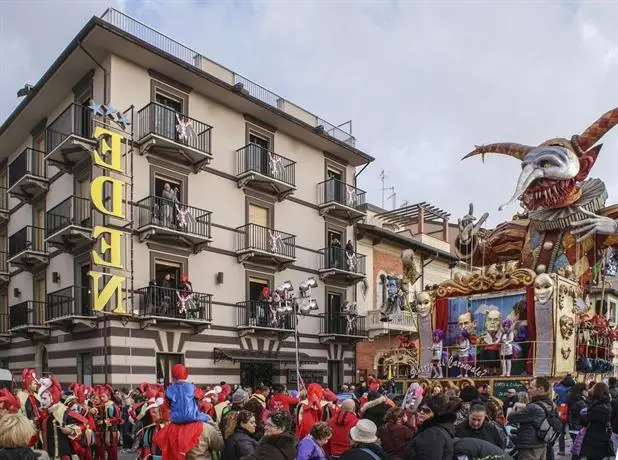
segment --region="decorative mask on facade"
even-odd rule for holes
[[[534,293],[537,304],[543,305],[547,304],[552,298],[554,293],[554,282],[550,275],[546,273],[543,273],[538,275],[535,279],[534,286]]]
[[[566,348],[562,347],[561,350],[561,354],[562,356],[565,360],[568,359],[572,351],[570,347]]]
[[[495,334],[500,330],[501,322],[501,315],[498,309],[490,310],[487,314],[485,321],[485,327],[487,332],[491,334]]]
[[[573,334],[575,329],[574,322],[572,317],[566,315],[562,315],[559,320],[560,331],[561,335],[564,340],[569,340]]]
[[[433,299],[429,292],[423,291],[417,295],[416,301],[416,305],[417,311],[420,316],[424,318],[431,314],[433,307]]]

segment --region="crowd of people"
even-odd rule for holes
[[[157,460],[415,460],[491,459],[554,460],[554,441],[561,455],[565,454],[565,436],[572,436],[572,455],[574,459],[600,460],[615,455],[613,432],[618,432],[618,385],[614,377],[607,382],[577,383],[568,375],[553,388],[545,377],[532,378],[525,393],[509,389],[504,401],[490,395],[487,386],[450,388],[412,383],[401,404],[389,399],[389,386],[372,377],[357,389],[344,386],[338,394],[313,382],[300,392],[287,390],[283,385],[261,386],[251,390],[222,383],[213,387],[201,388],[191,383],[186,366],[177,363],[172,370],[172,383],[165,388],[156,384],[144,384],[130,392],[105,386],[86,387],[75,383],[64,390],[53,376],[38,377],[33,369],[23,369],[21,390],[14,394],[6,389],[0,390],[0,459],[52,459],[117,460],[120,451],[134,452],[135,458]]]

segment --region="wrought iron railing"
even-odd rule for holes
[[[416,314],[408,311],[404,311],[399,315],[391,315],[386,322],[385,316],[381,310],[371,310],[367,312],[367,317],[368,329],[372,330],[379,329],[388,329],[411,331],[417,331],[418,327]]]
[[[337,179],[331,178],[319,183],[318,186],[318,204],[320,205],[332,202],[335,202],[351,208],[357,208],[365,204],[366,192],[358,188]]]
[[[183,319],[197,321],[210,322],[212,317],[212,295],[180,289],[176,289],[153,285],[147,287],[138,289],[137,293],[139,297],[139,306],[138,315],[142,317],[160,317],[172,319]]]
[[[57,147],[67,138],[73,134],[82,138],[89,139],[93,137],[93,120],[94,116],[90,108],[80,105],[72,103],[50,124],[46,130],[46,152],[49,153]]]
[[[101,17],[106,22],[176,58],[200,69],[200,63],[206,58],[196,51],[172,39],[139,21],[113,8],[108,8]],[[249,95],[279,110],[286,112],[286,100],[277,94],[238,74],[234,73],[234,84],[241,84]],[[351,124],[349,132],[322,119],[312,114],[308,115],[314,118],[313,127],[323,126],[326,133],[334,138],[351,146],[355,146],[355,139],[351,133]]]
[[[46,170],[44,160],[45,153],[31,148],[26,148],[16,157],[14,161],[9,164],[8,173],[9,187],[11,187],[17,183],[22,178],[27,175],[44,178],[46,177]]]
[[[46,238],[61,230],[69,226],[73,225],[85,228],[91,228],[93,224],[93,207],[91,201],[88,199],[75,196],[71,196],[50,210],[46,214],[46,225],[45,230]]]
[[[207,154],[211,154],[211,133],[212,127],[202,122],[179,113],[169,108],[155,102],[151,102],[140,110],[137,115],[137,139],[142,139],[151,134],[182,144]]]
[[[237,175],[241,175],[250,171],[278,180],[292,186],[295,186],[295,162],[268,150],[256,144],[249,144],[244,147],[237,150]]]
[[[211,238],[211,212],[168,199],[154,196],[150,196],[141,200],[136,204],[138,212],[138,229],[149,225],[153,225],[187,233],[202,236],[207,238]]]
[[[353,336],[365,336],[367,335],[364,316],[359,316],[351,317],[343,313],[335,312],[328,312],[321,315],[321,326],[320,333],[323,334],[342,335]]]
[[[91,304],[92,296],[92,290],[88,287],[72,286],[47,294],[46,317],[46,321],[56,320],[60,318],[76,316],[87,317],[93,316],[93,312]]]
[[[336,269],[352,273],[364,275],[366,268],[366,256],[352,250],[350,251],[344,248],[333,246],[321,249],[320,248],[321,261],[320,270],[332,269]]]
[[[291,314],[283,316],[275,310],[271,310],[270,306],[267,302],[250,300],[236,303],[238,317],[237,318],[237,323],[239,327],[249,327],[268,328],[290,330],[294,330],[294,319]]]
[[[9,259],[25,251],[47,252],[47,245],[44,240],[45,232],[43,228],[31,226],[25,226],[9,237]]]
[[[25,301],[9,307],[9,328],[13,329],[21,327],[34,326],[43,326],[45,319],[45,302],[37,301]]]
[[[236,251],[240,251],[254,249],[263,251],[289,258],[295,258],[295,235],[292,235],[255,224],[247,224],[236,229]]]

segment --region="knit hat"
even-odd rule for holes
[[[360,443],[368,444],[375,443],[377,440],[376,432],[377,434],[377,427],[374,422],[368,419],[361,419],[350,431],[350,438],[354,441]]]
[[[240,388],[239,388],[232,394],[231,399],[232,404],[244,404],[249,398],[249,393],[244,390]]]
[[[470,402],[474,400],[479,399],[480,395],[478,389],[471,385],[465,387],[460,390],[460,392],[459,396],[463,402]]]
[[[189,376],[189,373],[187,369],[183,364],[177,363],[172,368],[172,375],[173,379],[178,381],[181,380],[187,380]]]

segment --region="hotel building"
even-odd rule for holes
[[[350,131],[331,124],[119,11],[111,9],[89,21],[0,128],[0,251],[0,280],[3,286],[0,301],[0,364],[18,374],[25,366],[54,374],[61,382],[106,383],[123,386],[169,379],[171,367],[179,361],[188,366],[195,383],[285,383],[296,386],[293,316],[276,317],[261,297],[264,286],[273,290],[288,280],[296,287],[311,276],[319,283],[311,292],[320,309],[299,319],[301,375],[306,382],[316,381],[334,387],[356,376],[355,345],[367,337],[365,318],[360,316],[350,330],[341,310],[358,295],[355,286],[365,278],[366,257],[356,253],[354,224],[365,216],[365,192],[356,187],[357,172],[374,159],[356,148]],[[96,299],[115,292],[103,290],[105,281],[123,278],[121,296],[111,295],[104,311],[98,311]],[[121,150],[121,162],[114,171],[100,167],[101,162],[110,164],[113,149]],[[124,233],[119,240],[97,233],[96,228]],[[111,268],[114,256],[110,246],[120,247],[121,264]],[[183,275],[187,276],[193,289],[190,293]]]

